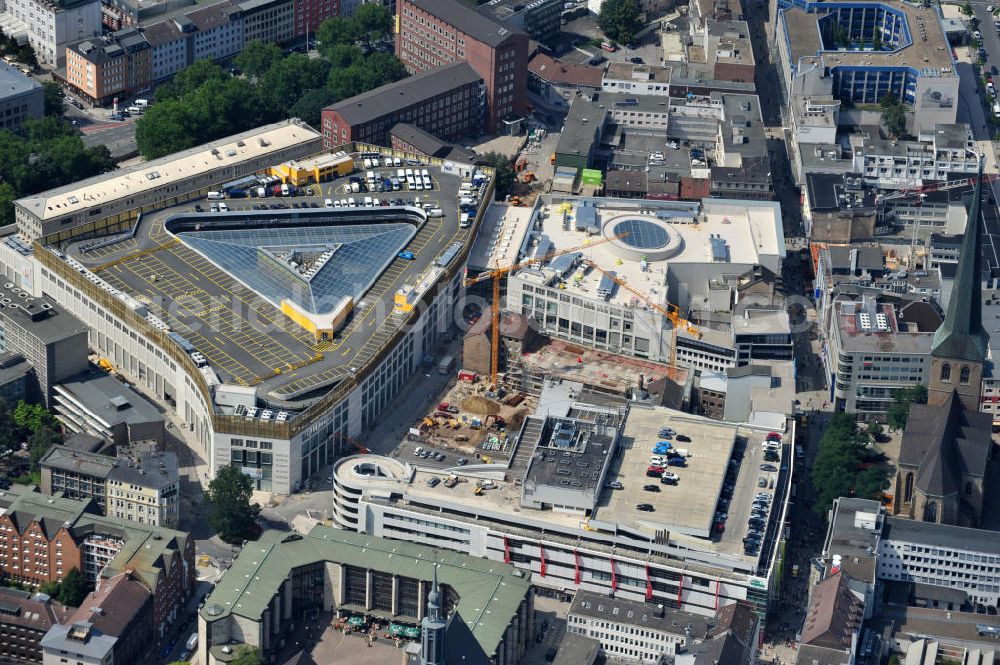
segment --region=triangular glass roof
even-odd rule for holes
[[[177,237],[248,287],[277,306],[285,298],[314,314],[329,314],[345,295],[359,300],[388,265],[416,234],[417,228],[409,222],[349,225],[178,231]]]

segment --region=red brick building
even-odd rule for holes
[[[352,141],[359,141],[388,146],[392,127],[401,122],[410,123],[443,140],[452,140],[480,133],[484,111],[484,87],[480,75],[467,63],[459,62],[418,74],[336,103],[323,109],[321,115],[321,127],[326,149]]]
[[[527,114],[527,60],[528,36],[497,22],[454,0],[398,0],[396,54],[411,72],[423,72],[454,62],[465,61],[481,76],[485,84],[487,112],[485,127],[490,132],[504,132],[505,128],[517,131],[517,122]]]
[[[321,22],[329,18],[338,17],[340,12],[340,0],[295,0],[294,5],[295,37],[303,37],[308,32],[310,36],[314,35]]]
[[[79,500],[41,494],[32,488],[15,485],[1,494],[0,499],[0,574],[36,587],[50,581],[60,581],[74,566],[92,582],[128,572],[153,594],[152,612],[156,639],[163,637],[193,591],[195,579],[194,540],[187,533],[102,515],[93,499]]]

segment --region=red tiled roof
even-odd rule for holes
[[[529,61],[528,70],[548,82],[591,87],[597,89],[601,88],[603,76],[603,70],[598,67],[565,63],[539,51]]]

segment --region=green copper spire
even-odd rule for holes
[[[979,242],[981,230],[981,203],[983,180],[983,158],[980,157],[978,176],[971,203],[968,208],[968,219],[960,251],[955,281],[944,322],[935,333],[932,348],[932,356],[979,362],[983,362],[987,355],[989,337],[982,325],[981,305],[982,256]]]

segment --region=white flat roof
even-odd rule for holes
[[[42,220],[66,216],[128,196],[138,196],[148,190],[160,189],[173,183],[195,176],[200,172],[230,166],[320,138],[320,134],[300,121],[293,119],[262,127],[119,171],[101,175],[35,195],[20,199],[15,202]]]
[[[583,246],[581,254],[604,270],[616,272],[616,276],[660,304],[666,301],[667,271],[673,267],[701,265],[719,272],[731,272],[729,265],[772,264],[784,254],[784,241],[779,205],[774,202],[739,201],[705,199],[700,213],[684,211],[684,203],[674,209],[679,214],[672,219],[656,218],[657,209],[645,201],[641,209],[624,201],[617,207],[613,201],[601,202],[595,213],[595,220],[605,237],[613,234],[619,222],[628,219],[641,219],[660,227],[669,237],[669,246],[662,254],[670,254],[669,258],[657,259],[654,250],[649,253],[623,245],[623,239],[595,244],[601,237],[576,228],[573,219],[578,209],[575,204],[569,213],[570,225],[563,225],[563,204],[555,203],[543,206],[539,217],[541,221],[539,235],[548,239],[547,251]],[[586,293],[596,296],[603,274],[599,271],[585,271],[580,268],[566,280]],[[622,306],[631,305],[636,297],[625,289],[617,288],[609,302]],[[720,258],[716,251],[719,246],[723,247],[725,256]],[[643,255],[647,258],[645,268],[640,261]],[[537,251],[543,253],[541,245]]]

